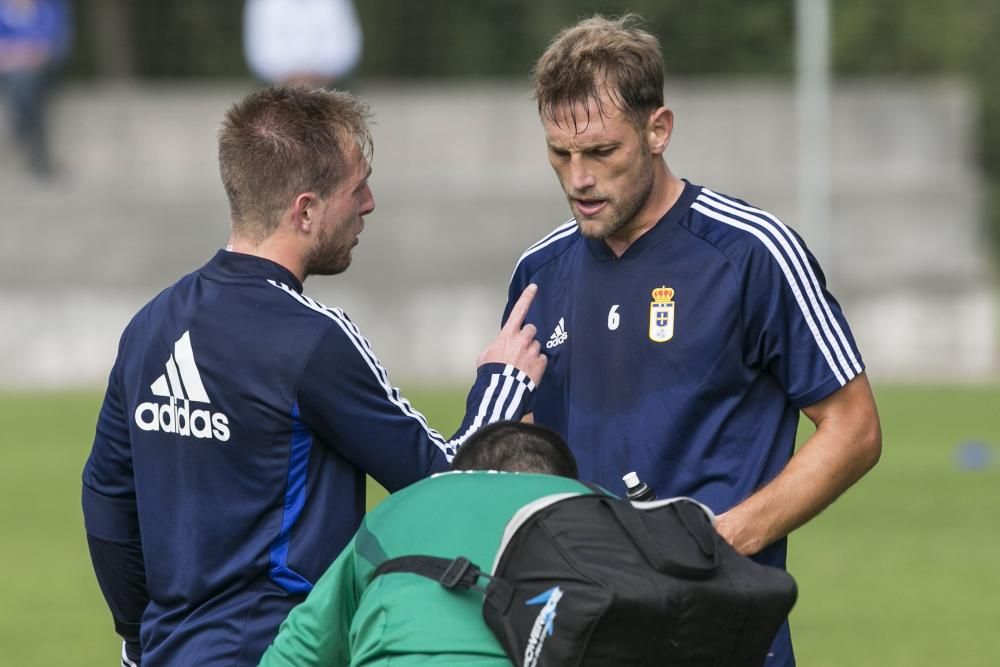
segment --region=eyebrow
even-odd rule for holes
[[[578,147],[578,152],[587,152],[613,149],[621,146],[622,142],[618,140],[609,140],[607,141],[597,142],[590,144],[585,144]],[[570,152],[570,149],[562,145],[547,141],[547,146],[551,149],[559,151]]]

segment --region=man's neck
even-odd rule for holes
[[[282,239],[280,233],[276,232],[269,237],[258,243],[231,233],[225,250],[260,257],[275,262],[289,271],[303,284],[306,277],[304,260],[298,252],[286,241]]]
[[[651,230],[679,199],[684,189],[684,181],[674,176],[664,162],[662,170],[657,172],[649,199],[632,220],[613,235],[605,239],[605,243],[617,257],[621,257],[634,242],[647,232]]]

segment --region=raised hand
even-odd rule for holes
[[[512,309],[509,317],[498,335],[483,351],[477,359],[477,366],[487,363],[500,363],[509,364],[526,373],[536,385],[540,382],[547,364],[547,357],[541,353],[541,346],[535,338],[536,326],[523,323],[538,289],[537,285],[531,283],[524,291]]]

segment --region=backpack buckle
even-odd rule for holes
[[[462,587],[466,588],[470,587],[476,583],[479,573],[478,568],[471,564],[467,558],[460,556],[451,561],[451,562],[439,579],[439,583],[446,588],[450,589],[455,587],[460,584],[469,572],[470,568],[473,570],[471,580]]]

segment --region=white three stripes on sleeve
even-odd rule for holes
[[[429,438],[445,455],[449,463],[463,442],[473,433],[486,423],[491,423],[503,417],[509,419],[515,415],[526,390],[534,390],[534,384],[526,374],[507,364],[500,373],[494,374],[478,408],[474,421],[463,434],[451,441],[446,441],[440,433],[429,426],[425,417],[411,405],[389,381],[387,372],[375,355],[370,344],[357,327],[339,308],[329,308],[311,298],[301,294],[284,284],[268,279],[270,284],[282,290],[304,306],[333,320],[345,334],[373,374],[385,393],[387,399],[405,415],[417,421],[427,434]]]
[[[454,447],[448,455],[450,460],[454,455],[460,445],[482,426],[502,419],[512,419],[521,401],[525,390],[534,390],[535,385],[525,373],[507,364],[499,374],[493,374],[475,417],[468,429],[453,441]],[[511,388],[516,386],[515,393],[512,399],[507,401]],[[502,380],[503,385],[498,394],[496,389]]]
[[[837,320],[834,316],[827,301],[823,295],[823,291],[802,246],[793,233],[775,216],[765,211],[748,206],[724,197],[707,189],[703,189],[704,192],[717,199],[741,210],[762,215],[770,220],[775,226],[781,230],[794,248],[798,257],[809,276],[808,287],[810,283],[821,306],[830,323],[836,332],[839,340],[850,359],[855,372],[860,373],[862,368],[855,355],[853,350]]]
[[[751,234],[763,243],[780,267],[786,279],[814,339],[841,386],[861,372],[861,367],[837,320],[833,315],[822,289],[801,245],[789,229],[774,216],[761,210],[739,203],[704,188],[692,208],[711,218]],[[776,247],[774,240],[785,250],[784,256]]]

